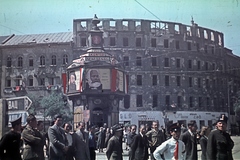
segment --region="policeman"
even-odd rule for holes
[[[5,134],[1,139],[0,144],[0,159],[3,160],[21,160],[20,148],[21,142],[21,133],[20,135],[21,129],[21,117],[19,117],[11,122],[12,127],[10,131]]]
[[[226,132],[227,128],[227,121],[228,119],[226,115],[222,114],[218,120],[216,125],[216,129],[214,130],[209,134],[207,146],[207,159],[210,160],[233,160],[232,154],[232,150],[234,145],[234,143],[229,134]]]

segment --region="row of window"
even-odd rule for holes
[[[25,84],[25,81],[24,83],[21,76],[19,76],[14,80],[15,82],[15,86],[34,86],[34,83],[33,76],[29,76],[27,81],[26,83],[28,84]],[[55,85],[56,78],[38,78],[38,86],[45,86],[46,81],[48,81],[48,85]],[[7,77],[6,80],[6,85],[4,86],[8,87],[12,87],[12,81],[10,77]]]
[[[219,100],[216,98],[211,99],[210,97],[204,97],[206,98],[200,97],[193,97],[191,96],[189,97],[188,108],[199,107],[197,108],[202,108],[205,106],[209,108],[207,108],[208,110],[211,106],[211,101],[213,104],[213,106],[218,106],[221,108],[227,107],[226,106],[225,102],[226,103],[224,98],[223,98]],[[176,103],[173,102],[172,104],[170,101],[170,95],[166,95],[165,98],[165,105],[169,110],[169,107],[176,108],[174,107],[182,108],[184,107],[182,103],[183,101],[183,97],[181,96],[177,96]],[[158,107],[159,104],[158,95],[152,95],[152,107],[154,108]],[[136,106],[139,107],[143,107],[143,96],[141,95],[137,95],[136,98]]]
[[[195,85],[196,83],[198,88],[202,88],[204,82],[206,88],[210,88],[210,79],[200,78],[188,77],[188,87],[193,87],[194,83],[194,79],[195,81]],[[220,79],[212,79],[212,88],[221,87],[223,87],[224,89],[225,84],[224,80],[222,78]],[[136,85],[141,86],[143,85],[143,76],[141,75],[137,75],[136,78]],[[152,86],[154,86],[158,85],[158,75],[152,75]],[[164,78],[164,85],[166,86],[170,86],[170,77],[169,75],[165,75]],[[182,76],[176,76],[176,86],[182,86]],[[127,80],[129,77],[130,76],[127,76]],[[149,83],[148,84],[149,86]]]
[[[183,30],[186,30],[186,35],[191,37],[191,36],[195,35],[200,38],[202,37],[205,39],[211,39],[209,40],[214,41],[218,42],[219,45],[222,45],[222,38],[220,34],[214,34],[214,32],[209,30],[204,29],[200,30],[199,28],[194,28],[193,30],[192,26],[190,26],[175,24],[171,23],[171,25],[174,25],[173,29],[175,34],[185,34],[184,32],[182,33]],[[164,22],[159,22],[153,21],[155,22],[150,22],[151,30],[151,32],[155,33],[159,33],[164,34],[169,32],[169,30],[168,23]],[[145,27],[146,24],[140,21],[134,21],[135,26],[132,25],[131,28],[134,27],[136,31],[141,31],[142,25],[144,25]],[[130,26],[129,27],[129,22],[126,20],[122,20],[121,23],[122,30],[128,31]],[[116,21],[112,20],[110,21],[109,22],[109,26],[111,30],[115,30],[121,26],[117,27],[116,26]],[[79,25],[81,26],[81,29],[86,30],[87,30],[87,21],[81,21]],[[100,26],[98,27],[104,30],[107,29],[103,27],[103,21],[100,21],[99,25]],[[202,32],[202,35],[199,33]],[[182,30],[180,28],[181,26]]]
[[[213,46],[204,45],[204,52],[206,53],[210,53],[214,54],[215,52],[215,47]],[[141,37],[137,37],[135,40],[135,47],[144,47]],[[128,47],[129,45],[129,38],[127,37],[123,37],[122,40],[122,46],[124,47]],[[113,46],[112,47],[116,46],[116,38],[114,37],[110,37],[109,40],[109,46]],[[151,47],[157,47],[157,39],[155,38],[151,38],[150,48]],[[82,37],[80,42],[82,47],[88,46],[87,45],[87,38],[83,37]],[[174,44],[175,49],[181,49],[180,45],[180,41],[179,40],[175,40],[175,44]],[[169,41],[168,39],[164,39],[163,47],[165,48],[169,48]],[[187,42],[187,48],[188,50],[192,50],[193,47],[192,42]],[[200,47],[199,43],[196,43],[196,51],[200,52]]]
[[[39,65],[41,66],[45,66],[46,62],[46,57],[44,56],[40,56],[39,59]],[[23,67],[23,56],[22,58],[21,56],[17,58],[17,62],[16,66],[19,67]],[[52,55],[51,58],[51,65],[57,65],[57,57],[56,55]],[[6,67],[12,67],[13,64],[12,63],[13,61],[11,57],[7,57],[7,62]],[[28,65],[29,67],[33,67],[34,65],[34,61],[33,57],[29,57],[28,61]],[[62,60],[62,64],[64,65],[68,63],[68,55],[64,54],[66,55],[63,55]]]
[[[205,70],[216,70],[216,64],[214,63],[205,62],[204,65],[205,66]],[[125,66],[129,66],[129,61],[130,63],[129,56],[124,56],[123,58],[124,64]],[[142,66],[142,57],[136,57],[136,66]],[[170,67],[170,58],[164,58],[164,67]],[[157,57],[151,57],[151,65],[153,66],[157,66]],[[181,65],[182,67],[181,63],[181,59],[180,58],[176,58],[176,68],[182,68]],[[188,69],[193,69],[193,60],[188,60]],[[198,70],[202,69],[202,63],[201,61],[197,61],[197,68]],[[220,65],[220,66],[219,70],[222,71],[223,69],[223,65]]]

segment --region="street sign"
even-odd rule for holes
[[[25,110],[25,111],[29,110],[29,109],[31,106],[32,102],[30,98],[26,96],[23,96],[19,97],[14,97],[6,99],[7,101],[8,106],[8,110]]]
[[[22,117],[21,122],[22,122],[22,126],[24,126],[28,123],[26,121],[28,114],[26,111],[12,111],[8,112],[8,126],[11,127],[11,121],[15,120],[20,117]]]

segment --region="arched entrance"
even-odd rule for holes
[[[92,115],[92,124],[95,125],[100,126],[98,127],[103,126],[104,120],[103,114],[103,110],[100,108],[95,108],[94,110],[93,108]]]

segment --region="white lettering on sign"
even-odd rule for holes
[[[109,56],[107,54],[103,53],[89,53],[89,56]]]
[[[100,56],[102,57],[98,56],[100,57],[91,57],[87,56],[89,57],[85,57],[85,61],[98,61],[96,60],[105,61],[110,61],[110,57]]]

